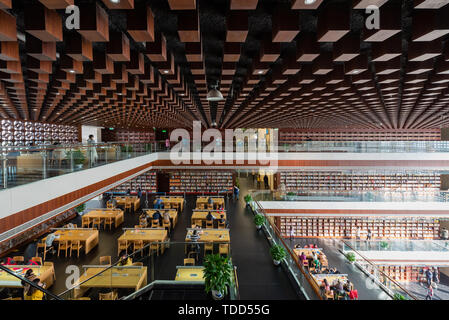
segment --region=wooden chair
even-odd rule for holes
[[[206,228],[210,228],[208,229],[213,228],[214,228],[213,221],[214,220],[208,221],[210,220],[206,221]]]
[[[43,261],[42,258],[37,256],[38,257],[33,257],[32,256],[31,261],[35,261],[36,262],[40,265],[43,265]]]
[[[106,218],[104,222],[104,227],[106,230],[106,226],[109,225],[110,228],[108,229],[112,230],[112,226],[114,223],[114,219],[111,217],[107,218]]]
[[[224,221],[223,223],[219,222],[218,225],[218,229],[226,229],[226,224]]]
[[[107,204],[107,209],[114,209],[115,207],[113,202],[112,201],[108,201]]]
[[[219,254],[222,255],[228,256],[229,254],[229,245],[227,244],[220,244],[219,247]]]
[[[307,268],[309,267],[309,265],[308,260],[304,260],[303,262],[303,266]]]
[[[212,255],[214,252],[213,243],[206,243],[204,246],[204,255],[208,255],[207,254],[209,251]]]
[[[94,229],[97,225],[99,230],[101,227],[101,218],[93,218],[92,221],[92,226]]]
[[[155,250],[157,254],[158,257],[159,255],[160,244],[156,243],[151,243],[150,246],[150,250]]]
[[[58,258],[60,255],[60,251],[65,251],[65,255],[67,258],[67,253],[71,248],[69,241],[59,241],[58,244],[58,250],[57,254]]]
[[[54,267],[54,263],[52,262],[47,261],[43,262],[44,267],[45,266],[48,266],[52,268],[53,270],[53,280],[56,281],[56,275]]]
[[[124,209],[126,210],[124,211],[129,211],[127,210],[131,211],[132,206],[131,208],[131,202],[127,201],[126,201]]]
[[[160,226],[160,224],[159,219],[153,219],[152,222],[152,224],[151,228],[159,228]]]
[[[184,266],[195,266],[195,259],[191,258],[188,258],[184,259]]]
[[[72,253],[73,250],[77,251],[77,256],[79,259],[79,255],[80,251],[83,247],[84,246],[80,243],[82,242],[78,240],[76,241],[71,241],[70,248],[71,246],[70,251],[70,257]]]
[[[82,228],[89,228],[92,222],[90,218],[91,217],[83,216],[82,219]]]
[[[116,300],[118,299],[118,295],[117,292],[113,291],[112,292],[101,294],[103,293],[99,293],[99,300]]]
[[[325,296],[327,300],[334,300],[334,292],[331,290],[327,292],[325,292]]]
[[[143,266],[143,263],[141,262],[135,262],[131,265],[134,266]]]
[[[171,225],[170,221],[166,222],[167,221],[163,221],[163,228],[167,229],[169,232],[171,228]]]
[[[23,265],[25,263],[24,258],[23,256],[14,256],[13,259],[18,265]]]
[[[117,255],[120,255],[120,252],[124,250],[127,251],[130,245],[127,240],[119,240],[118,243],[118,251]]]
[[[101,256],[100,259],[100,265],[111,265],[112,263],[111,256]]]
[[[143,240],[136,240],[138,241],[134,241],[133,246],[133,251],[136,252],[144,248],[144,245]],[[141,255],[143,255],[142,251],[141,250]]]
[[[193,223],[193,225],[196,225],[202,227],[202,220],[194,220]]]
[[[42,248],[44,252],[44,261],[45,259],[45,254],[46,248],[46,244],[44,239],[42,239],[38,241],[36,248],[36,256],[40,255],[39,254],[39,249],[41,249]]]

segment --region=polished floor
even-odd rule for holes
[[[247,211],[242,198],[238,201],[233,201],[231,196],[226,203],[231,239],[231,254],[234,264],[237,268],[237,275],[239,286],[240,299],[280,300],[295,299],[299,298],[286,274],[279,268],[273,266],[271,257],[269,253],[269,245],[263,233],[257,232],[253,223],[253,214]],[[101,229],[99,245],[86,256],[82,252],[79,258],[75,256],[67,257],[47,256],[47,261],[54,261],[57,281],[49,290],[58,295],[64,292],[73,285],[72,277],[74,266],[82,273],[84,265],[98,265],[100,256],[111,256],[114,263],[117,259],[117,239],[123,232],[122,228],[135,226],[138,222],[139,209],[137,213],[125,213],[125,222],[118,229],[108,230]],[[176,273],[176,266],[183,265],[184,253],[184,243],[176,243],[185,241],[186,227],[190,227],[190,218],[195,205],[196,196],[188,196],[184,210],[179,216],[178,224],[171,234],[171,246],[163,255],[153,257],[146,254],[143,258],[137,257],[133,261],[140,260],[148,267],[148,282],[155,280],[174,280]],[[23,254],[28,258],[34,256],[35,244],[31,244],[13,255]],[[103,201],[89,201],[88,209],[93,208],[104,207]],[[142,207],[146,207],[145,194],[141,201]],[[78,217],[73,221],[79,225],[82,218]],[[97,292],[95,291],[89,295],[95,298]],[[148,203],[152,203],[153,196],[148,198]],[[245,188],[242,186],[242,194],[245,194]]]

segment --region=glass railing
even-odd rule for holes
[[[306,201],[329,202],[448,202],[449,198],[448,192],[425,190],[425,189],[409,191],[375,190],[377,191],[340,191],[312,190],[302,189],[295,192],[288,192],[280,190],[259,190],[253,193],[254,199],[260,201]]]
[[[139,250],[129,255],[133,265],[121,266],[118,260],[111,265],[90,265],[82,266],[79,279],[73,283],[69,289],[58,296],[65,300],[97,300],[111,297],[115,300],[131,300],[141,298],[144,294],[147,301],[153,293],[152,290],[167,291],[174,287],[184,286],[185,294],[190,295],[194,298],[200,296],[200,300],[207,296],[204,291],[203,264],[206,248],[211,243],[199,242],[195,243],[189,242],[168,242],[149,243]],[[237,274],[234,265],[231,282],[226,299],[235,301],[239,298]],[[187,258],[194,258],[194,266],[184,266]],[[213,250],[218,253],[220,243],[214,242]],[[228,255],[232,264],[231,250]],[[190,254],[193,245],[195,254]],[[203,229],[206,233],[209,229]]]
[[[449,141],[305,141],[303,142],[289,142],[287,143],[279,142],[278,151],[281,152],[336,152],[359,153],[424,153],[445,152],[449,152]]]
[[[5,189],[41,180],[108,164],[149,154],[156,152],[162,152],[168,150],[161,142],[143,143],[112,142],[110,143],[80,144],[64,145],[15,146],[0,146],[0,189]]]
[[[377,285],[383,289],[392,299],[397,300],[418,300],[418,298],[407,290],[402,285],[382,271],[374,264],[365,257],[357,250],[351,246],[350,242],[343,240],[342,250],[343,254],[353,253],[355,258],[354,264],[360,268],[370,279],[366,284],[369,288],[369,286]]]
[[[281,236],[280,230],[272,222],[261,207],[257,201],[251,201],[249,204],[254,214],[260,214],[264,216],[265,220],[262,228],[266,235],[268,240],[272,246],[277,245],[281,246],[288,253],[286,258],[282,262],[291,279],[300,290],[300,294],[307,300],[323,300],[323,296],[313,283],[310,273],[305,269],[294,252],[291,249],[284,241]]]
[[[368,241],[351,239],[352,240],[345,240],[343,250],[349,250],[349,246],[354,249],[361,252],[368,251],[387,251],[410,252],[418,251],[423,252],[427,251],[432,252],[449,252],[449,241],[445,240],[376,240],[372,240]]]

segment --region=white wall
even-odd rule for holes
[[[102,142],[101,131],[102,127],[90,126],[82,126],[81,130],[82,136],[82,142],[85,143],[88,139],[90,135],[94,135],[94,140],[97,142]]]

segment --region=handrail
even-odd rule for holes
[[[21,276],[16,274],[13,272],[8,268],[2,265],[0,265],[0,269],[15,277],[24,282],[28,284],[36,289],[41,291],[46,294],[46,295],[51,297],[56,300],[63,300],[63,299],[47,290],[37,285],[33,282]]]
[[[234,272],[235,284],[237,296],[237,300],[240,300],[239,286],[237,274],[237,266],[234,265]]]
[[[367,263],[372,266],[376,270],[385,277],[392,282],[414,300],[420,300],[417,298],[407,290],[404,288],[397,282],[381,270],[374,264],[364,256],[358,251],[356,250],[344,240],[341,240],[341,242],[342,242],[358,255]],[[390,293],[386,292],[390,295],[391,297]]]
[[[119,299],[120,300],[131,300],[138,296],[142,295],[143,294],[152,289],[155,285],[159,284],[180,285],[193,285],[204,286],[204,283],[192,281],[185,281],[165,280],[154,280],[154,281],[138,290],[138,291],[134,292],[127,296],[125,296]]]
[[[317,290],[315,286],[312,282],[311,277],[309,273],[304,271],[304,269],[299,262],[298,259],[295,254],[291,250],[287,244],[283,241],[281,234],[279,230],[270,220],[266,214],[264,210],[256,200],[253,201],[257,204],[257,205],[259,209],[263,214],[265,218],[265,221],[267,221],[275,232],[279,239],[282,243],[300,271],[301,271],[305,278],[309,283],[311,287],[316,294],[319,299],[323,300],[321,293]]]

